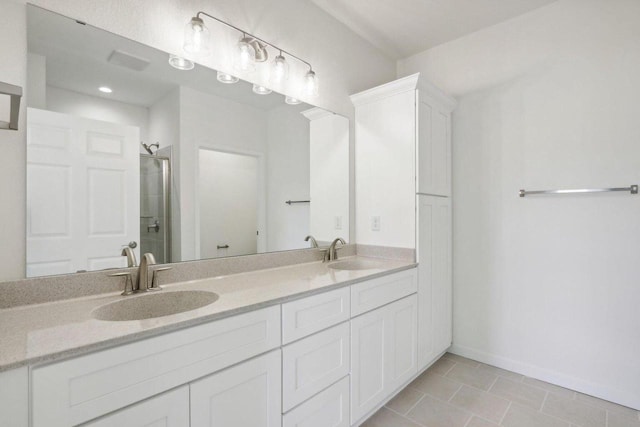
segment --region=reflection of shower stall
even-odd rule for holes
[[[149,252],[153,253],[158,264],[171,262],[171,246],[170,189],[171,175],[170,159],[166,157],[161,157],[154,155],[140,154],[140,230],[141,254]]]

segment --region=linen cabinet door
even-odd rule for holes
[[[434,246],[433,285],[433,309],[434,341],[436,353],[440,354],[450,347],[452,342],[452,237],[451,198],[439,198],[434,215]]]
[[[190,385],[191,391],[191,427],[281,427],[281,351],[277,350],[196,381]]]
[[[88,427],[189,427],[189,390],[187,385],[181,387],[146,400],[105,416],[97,420],[89,422],[81,426]]]
[[[399,388],[413,376],[417,371],[417,296],[414,294],[385,307],[387,319],[386,323],[385,342],[386,383],[385,388],[388,394]]]

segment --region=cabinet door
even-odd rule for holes
[[[415,294],[364,314],[351,320],[351,419],[352,425],[367,415],[417,372],[417,341],[416,328],[417,298]]]
[[[184,427],[189,425],[189,390],[187,385],[181,387],[133,405],[94,421],[82,425],[86,427]]]
[[[349,378],[346,377],[341,380],[297,407],[283,416],[283,427],[350,427],[349,414]]]
[[[419,195],[418,199],[419,221],[418,254],[418,296],[419,300],[418,313],[418,349],[419,369],[426,367],[437,356],[451,345],[452,337],[452,284],[451,261],[451,207],[449,198]]]
[[[280,349],[194,382],[190,386],[191,390],[191,427],[281,427],[281,354]]]
[[[450,196],[451,192],[451,136],[450,123],[451,113],[447,110],[442,108],[430,98],[419,92],[418,97],[418,147],[418,192],[435,195]]]

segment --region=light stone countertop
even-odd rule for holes
[[[329,263],[313,262],[178,283],[161,285],[166,291],[189,290],[202,290],[218,293],[219,299],[213,304],[194,310],[172,315],[143,320],[123,321],[104,321],[93,319],[92,312],[95,308],[125,298],[144,298],[145,294],[122,297],[119,292],[0,310],[0,371],[30,364],[35,364],[67,358],[195,325],[323,292],[377,277],[412,268],[417,265],[412,262],[354,256],[341,258],[338,262],[349,260],[365,260],[377,268],[362,270],[340,270],[329,268]]]

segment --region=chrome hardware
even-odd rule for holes
[[[163,289],[159,286],[158,281],[159,281],[158,277],[158,273],[172,269],[172,267],[161,267],[153,270],[152,274],[152,278],[151,285],[148,289],[149,290],[159,290]]]
[[[294,204],[310,203],[310,200],[289,200],[285,202],[285,203],[289,205]]]
[[[153,230],[157,233],[159,232],[160,228],[160,224],[159,220],[156,219],[153,224],[149,225],[147,225],[147,232],[149,232],[152,230]]]
[[[19,115],[21,99],[23,95],[23,91],[21,87],[6,83],[0,81],[0,95],[9,95],[9,104],[10,108],[9,113],[9,122],[0,122],[0,129],[18,130]]]
[[[223,245],[217,245],[217,249],[228,249],[229,247],[229,245],[227,244]]]
[[[117,273],[109,274],[110,277],[125,277],[125,286],[124,291],[120,294],[123,295],[129,295],[135,293],[135,291],[133,287],[133,280],[132,273],[128,272],[121,272]]]
[[[138,245],[136,241],[131,241],[130,243],[129,241],[128,247],[132,249],[138,248],[137,247]]]
[[[142,258],[140,264],[138,274],[138,280],[136,288],[135,287],[134,292],[146,292],[149,288],[149,283],[148,279],[149,271],[149,266],[156,264],[155,258],[152,253],[145,253]]]
[[[323,263],[324,262],[332,261],[338,259],[337,252],[340,248],[335,247],[339,241],[342,245],[346,244],[345,240],[339,237],[335,239],[333,241],[328,248],[324,255]]]
[[[307,235],[304,240],[307,241],[311,241],[311,247],[313,248],[317,248],[319,247],[317,242],[315,238],[311,235]]]
[[[131,247],[127,246],[122,249],[121,256],[126,256],[127,258],[127,267],[131,268],[132,267],[137,267],[137,260],[135,254],[135,253]]]
[[[628,187],[603,188],[597,189],[579,189],[557,190],[534,190],[536,191],[520,189],[519,194],[520,197],[525,197],[526,195],[547,194],[573,194],[588,193],[611,192],[628,192],[633,195],[638,194],[638,185],[632,185]]]

